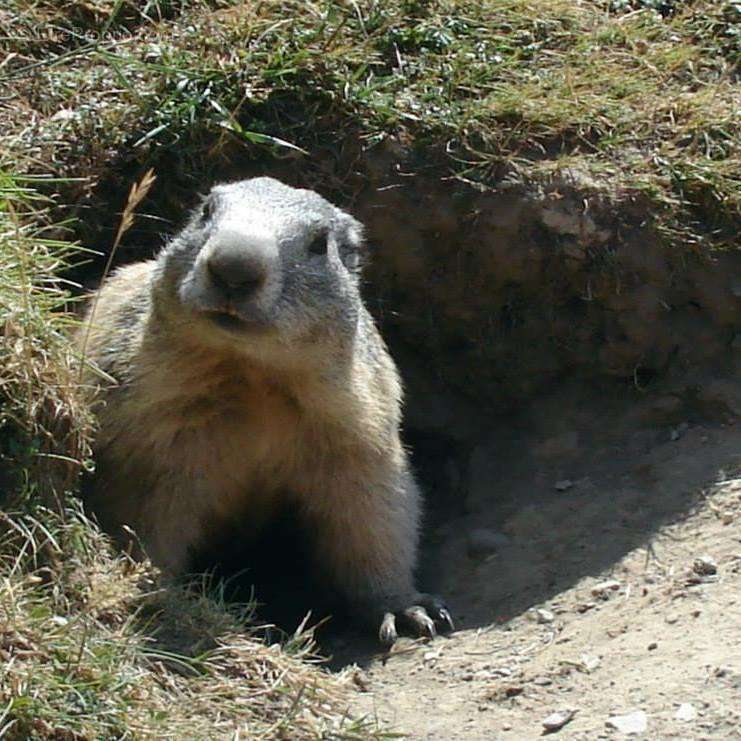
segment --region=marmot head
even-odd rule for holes
[[[271,178],[264,177],[215,186],[192,215],[184,230],[161,252],[155,294],[165,315],[215,341],[263,353],[278,346],[295,349],[296,343],[320,345],[354,335],[360,307],[358,284],[362,230],[359,222],[312,191],[293,188]]]

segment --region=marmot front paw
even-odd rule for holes
[[[397,624],[397,619],[418,635],[430,637],[434,637],[438,631],[451,632],[455,630],[455,626],[448,608],[440,598],[427,594],[418,594],[409,601],[409,605],[400,609],[384,611],[379,630],[379,638],[386,645],[391,645],[398,639]]]

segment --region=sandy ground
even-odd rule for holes
[[[550,413],[560,424],[510,425],[507,435],[493,433],[490,486],[479,486],[463,512],[435,525],[424,553],[424,581],[448,599],[460,626],[456,634],[429,642],[402,639],[390,655],[382,656],[346,637],[332,645],[338,665],[356,661],[359,666],[353,711],[369,714],[414,739],[530,739],[550,734],[568,739],[637,738],[718,739],[741,738],[741,428],[731,416],[711,422],[654,423],[673,402],[653,403],[652,424],[637,424],[635,409],[613,424],[593,414],[588,425]],[[555,713],[570,719],[559,729],[546,731],[542,722]]]

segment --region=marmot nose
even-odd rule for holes
[[[208,258],[207,265],[209,276],[215,286],[230,296],[244,298],[251,296],[258,292],[266,280],[266,267],[260,259],[247,253],[243,250],[229,246],[216,249]]]

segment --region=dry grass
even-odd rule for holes
[[[28,482],[18,481],[19,490],[27,491],[30,487],[50,505],[52,492],[71,484],[88,455],[92,422],[74,373],[76,361],[67,339],[70,319],[66,311],[69,294],[67,287],[57,276],[81,251],[56,236],[63,229],[46,226],[50,203],[34,190],[35,179],[15,176],[0,167],[0,326],[4,340],[0,345],[0,395],[4,402],[0,408],[0,431],[3,435],[5,463],[16,462],[15,470],[25,471],[30,478]]]
[[[108,542],[76,508],[69,506],[63,515],[37,507],[33,513],[2,513],[6,534],[0,546],[0,599],[4,608],[0,617],[0,732],[4,738],[105,739],[109,738],[206,739],[229,738],[372,738],[377,734],[364,724],[352,722],[343,715],[346,676],[333,678],[312,666],[310,633],[297,638],[290,647],[264,644],[248,625],[246,616],[206,595],[185,594],[177,589],[156,589],[156,578],[148,567],[111,552]],[[181,654],[169,649],[174,635]]]
[[[57,277],[64,267],[81,256],[77,247],[51,235],[51,229],[43,226],[48,205],[33,188],[33,180],[5,173],[0,174],[0,446],[4,474],[0,526],[0,737],[12,739],[215,738],[368,738],[380,736],[371,725],[344,717],[348,673],[334,677],[314,666],[310,631],[299,631],[282,645],[266,643],[252,620],[252,607],[227,604],[210,584],[198,589],[162,585],[149,565],[134,562],[113,549],[105,536],[86,518],[72,492],[88,456],[92,425],[78,380],[79,359],[69,344],[68,286]]]

